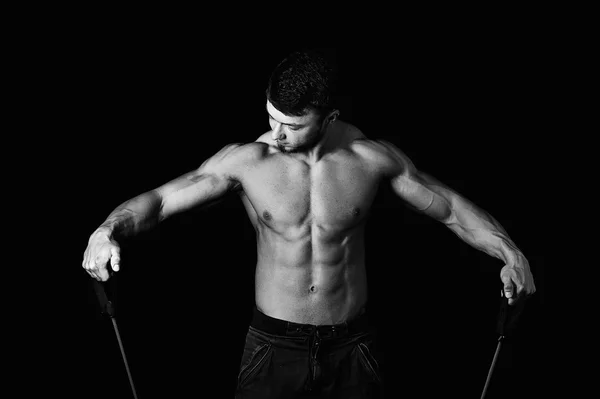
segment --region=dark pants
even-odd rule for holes
[[[375,358],[374,333],[368,324],[366,313],[352,320],[336,325],[319,326],[293,323],[267,316],[255,308],[253,318],[247,334],[238,379],[236,398],[284,398],[288,399],[313,397],[350,399],[355,398],[383,398],[383,388],[380,364]]]

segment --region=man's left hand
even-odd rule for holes
[[[508,297],[508,304],[513,305],[517,302],[533,294],[536,290],[532,274],[526,261],[518,265],[506,265],[501,270],[500,277],[504,286],[501,295]]]

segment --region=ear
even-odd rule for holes
[[[334,122],[339,117],[340,111],[336,109],[335,109],[329,113],[325,119],[326,120],[326,124],[330,124]]]

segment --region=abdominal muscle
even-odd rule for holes
[[[326,233],[294,238],[285,237],[267,228],[260,229],[258,236],[258,258],[255,279],[255,296],[257,308],[268,316],[297,323],[320,325],[338,324],[350,320],[363,312],[367,297],[367,285],[364,261],[364,227],[360,225],[338,237],[325,239]]]

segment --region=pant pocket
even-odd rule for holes
[[[238,387],[240,387],[248,381],[260,371],[261,367],[266,361],[271,350],[271,343],[262,343],[255,348],[250,355],[247,360],[243,361],[238,376]]]
[[[357,349],[360,362],[366,371],[377,383],[381,383],[381,378],[380,374],[379,365],[377,361],[366,344],[362,342],[357,344],[356,350]]]

